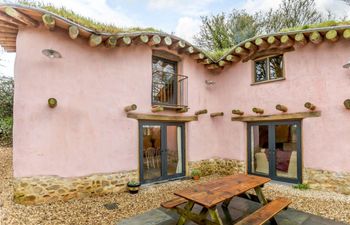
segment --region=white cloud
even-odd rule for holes
[[[0,76],[4,76],[11,77],[14,75],[14,63],[16,54],[14,53],[9,53],[3,52],[3,50],[0,50]],[[1,49],[1,46],[0,48]]]
[[[249,13],[254,13],[258,11],[267,11],[272,8],[274,9],[278,8],[278,5],[283,1],[281,0],[248,0],[243,4],[242,9],[244,9]]]
[[[149,0],[148,4],[148,8],[152,10],[170,10],[182,15],[193,16],[198,16],[208,14],[210,14],[210,4],[215,2],[215,0],[193,0],[189,2],[188,0]],[[218,0],[216,0],[217,3]]]
[[[201,23],[200,19],[196,19],[191,17],[182,17],[178,20],[177,25],[175,30],[175,34],[180,37],[192,43],[194,43],[193,36],[199,32]]]

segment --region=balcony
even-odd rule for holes
[[[166,108],[176,108],[174,109],[186,108],[188,105],[188,78],[187,76],[161,71],[154,71],[152,75],[152,104],[153,106],[157,105],[162,106]]]

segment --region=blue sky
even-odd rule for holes
[[[63,6],[76,12],[84,16],[90,17],[98,21],[113,24],[117,26],[124,27],[136,26],[143,27],[153,27],[161,30],[165,32],[172,33],[193,43],[193,36],[199,32],[200,21],[200,17],[206,15],[216,14],[220,12],[229,12],[233,9],[244,9],[249,13],[253,13],[260,10],[265,11],[271,8],[276,8],[282,0],[36,0],[43,2],[50,3],[56,6]],[[347,15],[350,19],[350,7],[346,6],[341,0],[315,0],[317,7],[322,11],[326,13],[329,9],[341,17]],[[13,72],[13,67],[15,54],[0,53],[0,75],[12,76]],[[12,2],[12,0],[0,0],[0,3],[5,2]]]

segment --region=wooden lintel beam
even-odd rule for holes
[[[164,111],[164,107],[160,106],[155,106],[153,107],[152,107],[151,111],[155,113],[155,112],[159,112]]]
[[[147,114],[133,113],[129,112],[128,114],[127,112],[127,117],[139,120],[159,121],[170,122],[185,122],[198,121],[198,116],[179,116],[163,115]]]
[[[35,20],[23,13],[22,13],[11,7],[6,7],[5,9],[5,13],[9,16],[10,16],[23,23],[27,25],[35,27],[39,26],[39,25],[38,21]]]
[[[311,117],[320,117],[321,115],[321,111],[314,111],[310,112],[306,112],[288,113],[284,114],[268,115],[248,116],[235,116],[231,118],[231,121],[251,122],[255,122],[259,121],[263,122],[264,121],[270,121],[289,120],[296,120],[303,119]]]
[[[188,112],[188,107],[183,107],[181,108],[176,110],[176,113],[184,113]]]

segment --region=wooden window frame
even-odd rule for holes
[[[251,85],[255,85],[260,84],[273,82],[277,81],[281,81],[286,79],[285,74],[285,67],[284,54],[273,54],[275,55],[271,55],[258,58],[254,59],[252,65],[252,81]],[[282,77],[280,78],[274,79],[270,79],[270,66],[269,68],[270,58],[271,58],[282,55]],[[267,78],[269,79],[262,81],[256,81],[256,61],[266,60],[267,62]]]

